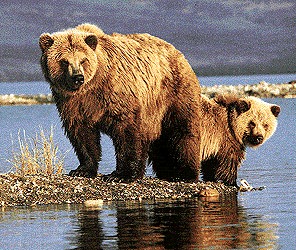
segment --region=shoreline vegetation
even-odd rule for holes
[[[296,81],[292,81],[288,83],[271,84],[263,81],[256,84],[248,85],[225,85],[205,86],[201,86],[202,93],[210,97],[214,97],[216,93],[231,93],[240,96],[255,96],[261,98],[296,98]],[[7,95],[0,95],[0,105],[25,105],[48,104],[53,104],[53,99],[51,94],[25,95],[21,95],[9,94]]]

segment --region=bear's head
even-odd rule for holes
[[[45,33],[40,36],[39,45],[42,51],[41,62],[41,66],[46,79],[56,91],[68,91],[72,92],[77,90],[84,84],[90,81],[95,75],[98,65],[98,60],[95,52],[98,43],[98,39],[96,35],[92,33],[77,30],[76,29],[75,29],[54,33],[53,34]]]
[[[270,138],[275,131],[277,126],[277,118],[280,112],[280,107],[276,105],[267,103],[256,97],[252,97],[238,98],[234,96],[220,96],[214,99],[217,103],[227,108],[228,116],[228,121],[231,132],[240,143],[241,145],[245,146],[256,147],[263,144],[266,140]]]

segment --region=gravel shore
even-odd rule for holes
[[[270,84],[263,81],[257,84],[249,85],[219,85],[208,87],[201,85],[202,93],[212,98],[216,93],[232,93],[239,96],[254,96],[262,98],[296,98],[296,82],[294,81],[289,83],[275,84]],[[17,95],[11,94],[9,95],[0,95],[0,105],[26,105],[45,104],[49,104],[53,103],[52,94],[44,95],[46,94],[32,95]]]
[[[100,175],[93,179],[78,177],[71,177],[67,175],[51,175],[53,176],[38,175],[22,176],[10,173],[11,174],[0,174],[0,207],[23,206],[31,206],[51,204],[65,204],[84,203],[89,200],[110,201],[127,201],[131,200],[140,202],[144,200],[156,201],[167,200],[180,200],[197,198],[212,199],[216,201],[223,199],[223,197],[237,194],[237,188],[226,186],[221,183],[202,182],[196,183],[172,182],[163,181],[152,177],[146,177],[131,183],[105,182]]]

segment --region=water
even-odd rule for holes
[[[51,93],[49,86],[49,84],[45,82],[16,82],[12,83],[8,82],[2,82],[4,83],[0,83],[0,95],[9,94],[24,94],[28,95],[43,94],[47,94]]]
[[[238,249],[271,248],[278,245],[278,224],[270,222],[268,218],[250,211],[238,204],[237,199],[236,198],[217,203],[194,201],[183,202],[145,203],[140,204],[134,203],[113,203],[104,205],[100,210],[88,210],[80,206],[49,206],[32,209],[8,209],[2,213],[0,233],[3,237],[0,243],[1,249],[71,249],[75,248],[86,249],[194,249],[198,247],[210,249],[214,247],[222,249],[229,248]]]
[[[175,202],[145,202],[141,203],[127,202],[105,203],[100,210],[88,210],[79,205],[45,206],[34,208],[2,208],[0,215],[0,249],[128,249],[256,249],[296,249],[296,244],[294,238],[296,231],[296,193],[295,189],[296,175],[296,148],[295,144],[296,136],[296,99],[267,99],[267,101],[280,105],[282,110],[280,115],[278,128],[274,135],[260,149],[247,151],[247,158],[239,172],[239,178],[245,178],[255,187],[266,186],[266,190],[240,194],[236,197],[232,197],[220,202],[210,202],[195,200]],[[22,106],[0,107],[0,143],[1,147],[0,156],[0,172],[6,172],[11,168],[6,161],[11,154],[12,142],[16,145],[18,131],[26,131],[27,136],[32,136],[40,130],[41,125],[45,131],[50,131],[50,126],[54,126],[54,138],[63,152],[68,151],[65,162],[67,171],[76,167],[78,163],[72,149],[61,128],[57,112],[54,105],[39,105],[35,106]],[[107,136],[103,136],[103,159],[101,163],[100,172],[109,173],[114,169],[115,163],[112,143]],[[36,90],[36,85],[28,83],[26,89]],[[288,81],[295,79],[294,75],[286,77]],[[229,77],[218,80],[229,83]],[[254,78],[250,78],[250,82],[259,82]],[[237,82],[242,82],[238,76]],[[200,79],[204,82],[210,79]],[[150,168],[147,174],[151,174]]]
[[[199,77],[200,83],[202,85],[208,86],[221,85],[236,85],[243,84],[241,85],[252,84],[256,84],[262,81],[264,81],[268,83],[286,83],[296,79],[296,74],[285,74],[283,75],[279,74],[277,75],[253,75],[231,76],[219,76],[203,77]]]

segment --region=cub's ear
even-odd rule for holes
[[[230,111],[236,110],[238,115],[245,112],[249,110],[251,106],[251,104],[245,100],[236,96],[233,94],[229,94],[225,95],[217,95],[214,99],[216,103],[222,106],[227,108]]]
[[[271,111],[275,117],[279,117],[278,116],[280,112],[280,106],[274,105],[272,106],[271,107]]]
[[[234,107],[238,114],[239,115],[247,111],[251,108],[251,104],[248,102],[244,100],[239,100],[233,103]]]
[[[47,49],[51,47],[54,42],[53,38],[51,37],[49,33],[45,33],[41,35],[39,39],[39,45],[43,53],[44,52],[47,50]]]
[[[94,35],[90,35],[85,38],[85,43],[93,50],[95,50],[97,45],[98,41],[97,37]]]

